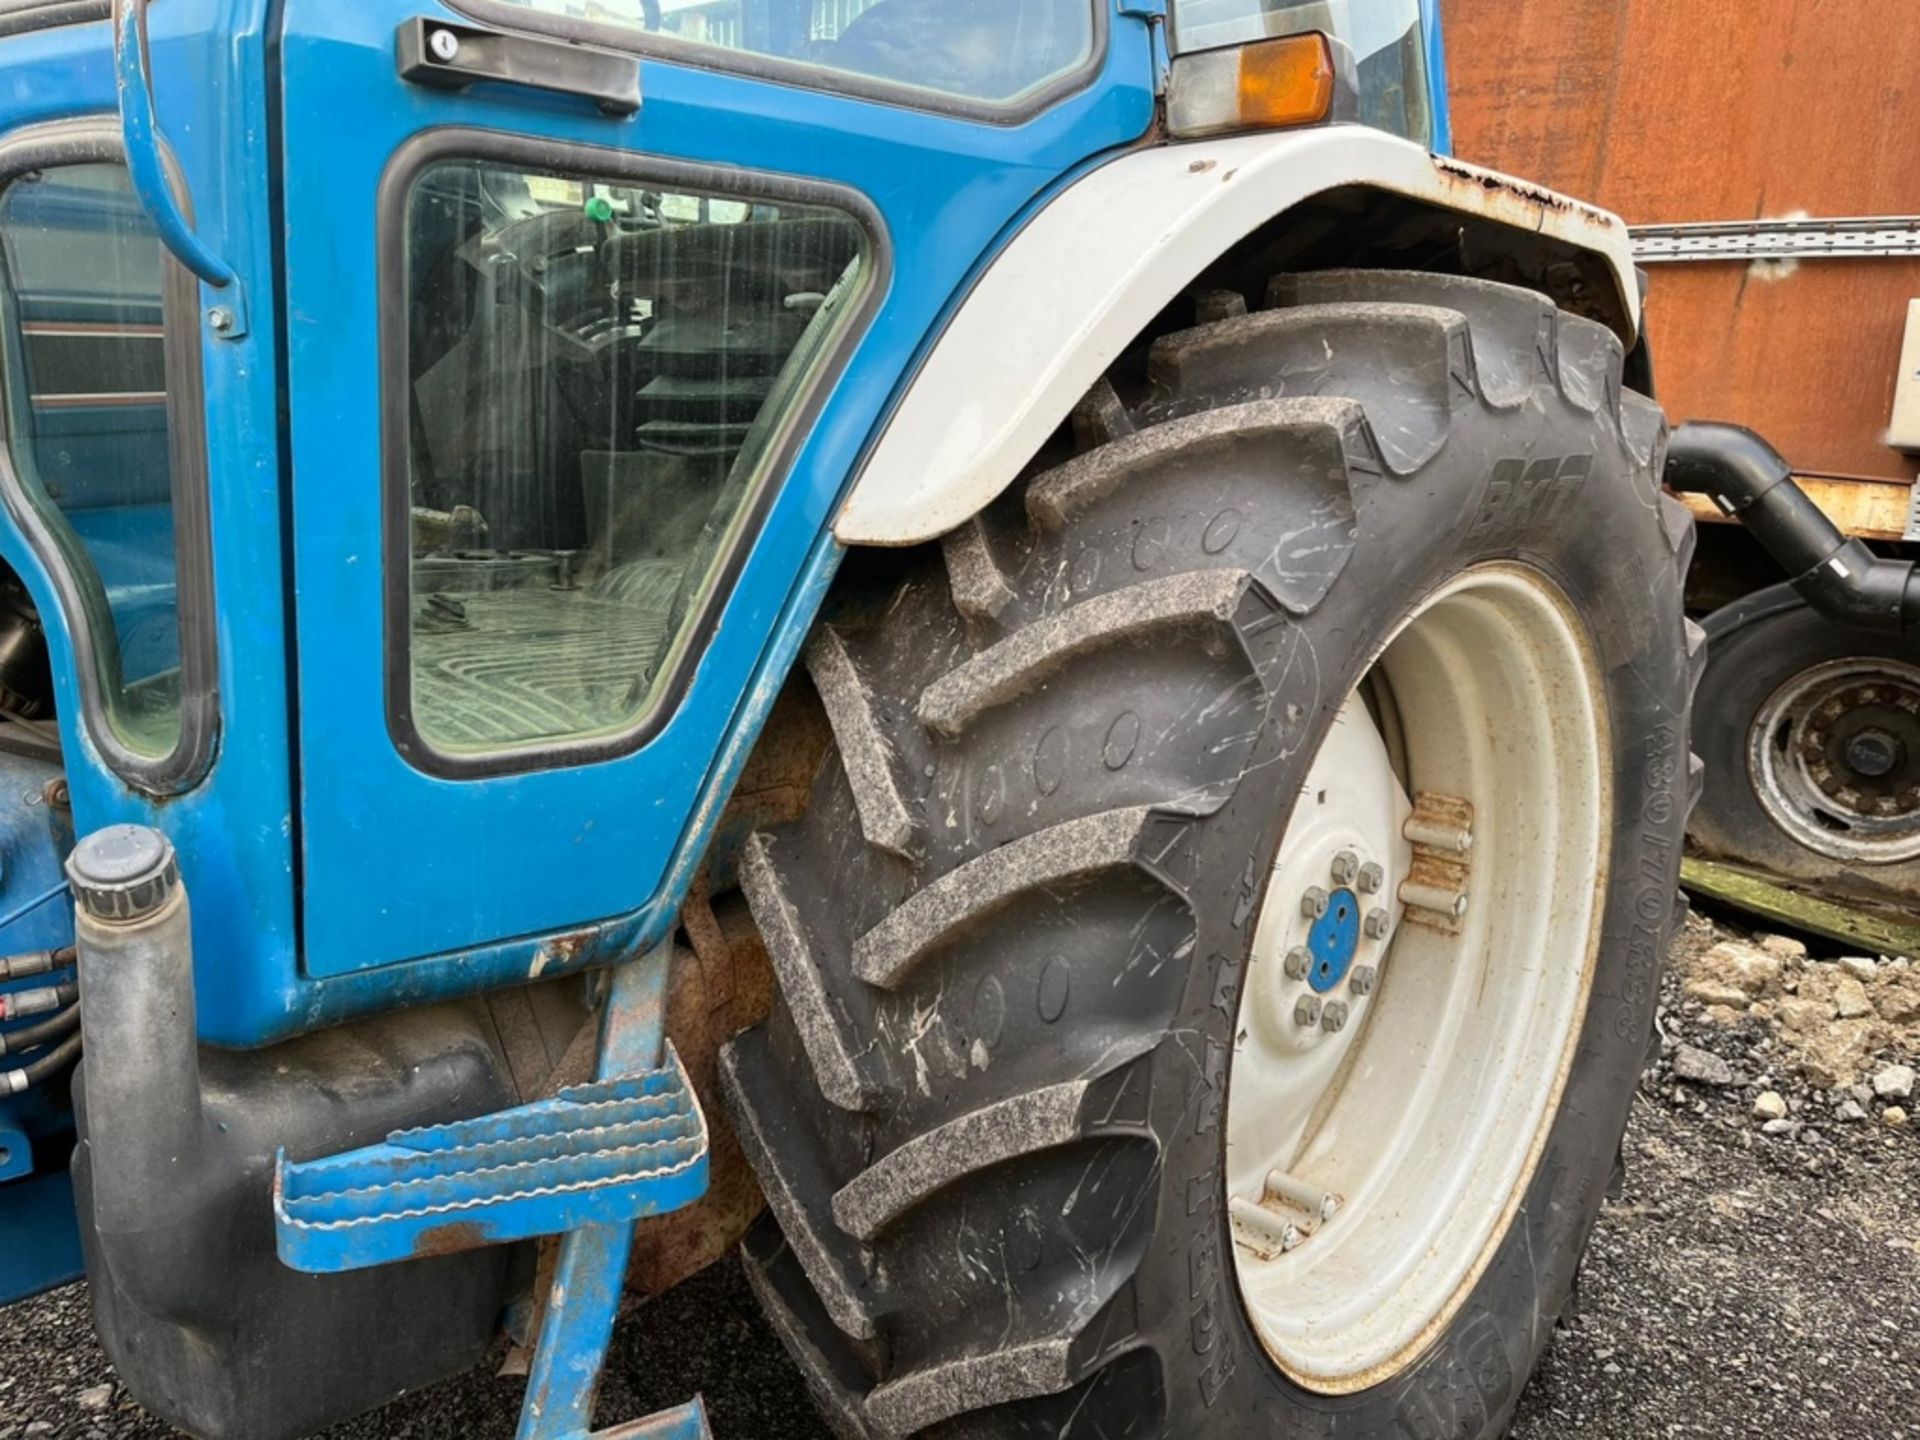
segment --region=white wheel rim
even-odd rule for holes
[[[1419,1354],[1471,1291],[1526,1189],[1563,1087],[1591,985],[1611,815],[1606,722],[1597,669],[1569,604],[1539,572],[1503,563],[1469,570],[1429,596],[1397,630],[1374,665],[1392,747],[1355,691],[1313,761],[1283,840],[1257,923],[1228,1086],[1226,1176],[1238,1282],[1248,1316],[1275,1363],[1303,1386],[1343,1394],[1381,1382]],[[1402,832],[1414,808],[1393,760],[1418,794],[1465,798],[1473,804],[1462,916],[1449,923],[1433,908],[1409,913],[1400,895],[1439,907],[1436,894],[1400,888],[1406,878],[1453,886],[1459,871],[1436,861],[1449,850],[1413,846]],[[1387,934],[1359,937],[1344,968],[1338,926],[1302,912],[1309,887],[1328,891],[1330,918],[1344,898],[1335,878],[1354,859],[1385,871],[1373,894],[1344,886],[1346,903],[1386,911]],[[1318,1024],[1296,1012],[1304,995],[1321,1001]],[[1308,948],[1305,973],[1288,974],[1287,955]],[[1356,971],[1374,969],[1368,993],[1356,993]],[[1334,1030],[1327,1009],[1348,1006],[1345,1027]]]

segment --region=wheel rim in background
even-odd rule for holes
[[[1830,858],[1876,864],[1896,863],[1920,856],[1920,670],[1894,660],[1860,657],[1829,661],[1804,670],[1779,687],[1756,714],[1748,742],[1748,771],[1756,796],[1775,823],[1809,849]]]

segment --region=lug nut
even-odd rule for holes
[[[1391,930],[1391,916],[1385,909],[1376,907],[1368,911],[1363,922],[1363,932],[1366,938],[1376,940],[1385,938]]]
[[[1306,978],[1310,967],[1310,956],[1303,947],[1294,947],[1288,951],[1283,960],[1284,975],[1291,980],[1301,980]]]
[[[1321,1028],[1329,1033],[1337,1033],[1345,1028],[1348,1018],[1349,1012],[1346,1004],[1337,1001],[1326,1004],[1320,1022]]]
[[[1357,966],[1351,971],[1350,988],[1355,997],[1365,997],[1371,993],[1376,983],[1377,973],[1373,966]]]
[[[1335,855],[1330,866],[1331,879],[1336,886],[1346,886],[1353,883],[1359,870],[1360,863],[1358,857],[1353,851],[1345,850]]]
[[[1296,1002],[1294,1013],[1296,1024],[1304,1028],[1310,1028],[1320,1023],[1323,1011],[1322,1003],[1316,996],[1302,995]]]
[[[1360,867],[1357,876],[1358,889],[1364,894],[1374,894],[1383,888],[1385,880],[1384,868],[1378,863],[1369,862]]]
[[[1307,888],[1303,895],[1301,905],[1302,914],[1307,918],[1317,920],[1325,915],[1329,906],[1329,897],[1325,889],[1316,886]]]

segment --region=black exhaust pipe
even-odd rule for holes
[[[1728,516],[1739,521],[1786,570],[1795,589],[1812,608],[1840,623],[1864,628],[1902,632],[1920,630],[1920,584],[1915,581],[1916,563],[1879,558],[1860,541],[1843,535],[1794,482],[1789,464],[1764,439],[1745,427],[1715,422],[1692,422],[1679,426],[1671,436],[1664,473],[1665,484],[1676,491],[1705,494]]]

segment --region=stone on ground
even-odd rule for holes
[[[1873,1077],[1872,1083],[1875,1095],[1883,1099],[1906,1099],[1912,1096],[1916,1081],[1916,1073],[1913,1067],[1902,1064],[1892,1064],[1881,1069]]]
[[[1863,983],[1872,983],[1878,972],[1878,967],[1874,958],[1861,956],[1844,956],[1836,961],[1837,965],[1849,975]]]
[[[1675,1050],[1672,1062],[1673,1072],[1676,1078],[1700,1084],[1723,1087],[1735,1084],[1736,1080],[1730,1064],[1723,1058],[1699,1047],[1683,1044]]]

